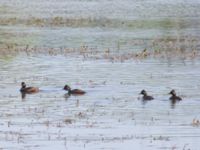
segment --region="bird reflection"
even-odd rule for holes
[[[148,101],[149,100],[146,100],[142,99],[141,103],[142,101],[142,105],[146,105]]]
[[[68,99],[71,95],[72,94],[66,93],[64,95],[65,100],[69,100]]]
[[[26,97],[26,93],[25,92],[21,92],[21,97],[22,101],[24,101]]]
[[[176,103],[180,101],[172,99],[171,101],[170,99],[171,104],[171,108],[174,109],[176,107]]]

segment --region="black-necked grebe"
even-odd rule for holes
[[[65,85],[63,89],[67,91],[68,91],[69,94],[73,94],[82,95],[86,93],[85,91],[78,89],[71,89],[70,86],[66,85]]]
[[[178,101],[182,100],[182,98],[176,95],[176,94],[175,90],[171,90],[169,94],[173,95],[168,99],[173,100],[175,100],[173,101],[178,100]]]
[[[142,90],[140,94],[144,95],[143,96],[143,100],[152,100],[155,99],[151,96],[149,96],[145,90]]]
[[[29,93],[27,94],[35,93],[39,92],[39,88],[35,87],[26,87],[26,86],[25,82],[23,82],[21,83],[21,87],[20,91],[24,93]]]

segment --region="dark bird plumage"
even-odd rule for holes
[[[142,90],[140,94],[144,95],[143,96],[143,100],[152,100],[155,99],[151,96],[149,96],[145,90]]]
[[[182,100],[182,98],[176,95],[176,94],[175,90],[171,90],[169,94],[173,95],[168,99],[175,101],[177,100],[178,101]]]
[[[21,87],[20,91],[24,93],[31,94],[31,93],[35,93],[39,92],[39,88],[35,87],[26,87],[26,86],[25,82],[23,82],[21,83]]]
[[[67,91],[68,91],[69,94],[80,95],[82,95],[86,93],[85,91],[78,89],[71,89],[70,86],[66,85],[65,85],[63,89]]]

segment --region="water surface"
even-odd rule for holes
[[[166,150],[177,149],[181,150],[185,149],[198,150],[200,137],[199,125],[200,103],[199,95],[200,83],[199,30],[200,2],[196,0],[179,0],[175,2],[171,0],[142,1],[134,0],[91,0],[48,0],[44,1],[38,0],[31,1],[23,0],[1,0],[0,5],[0,125],[0,149],[18,150],[37,149],[53,149],[78,149],[102,149],[111,150],[134,149],[149,150],[162,149]],[[36,86],[41,89],[40,93],[28,95],[23,100],[19,91],[22,80],[30,86]],[[81,96],[69,96],[62,89],[65,84],[69,84],[73,88],[79,88],[85,90],[88,94]],[[184,101],[172,103],[168,94],[171,89],[175,89]],[[149,94],[154,96],[155,100],[147,102],[142,100],[139,94],[142,89],[146,89]],[[151,55],[146,56],[144,49]]]
[[[200,66],[199,62],[188,62],[174,61],[172,65],[167,61],[163,61],[151,59],[140,61],[133,61],[122,63],[114,63],[107,61],[84,61],[79,57],[74,58],[61,56],[54,57],[50,56],[30,57],[18,56],[10,60],[1,60],[0,69],[1,73],[0,77],[1,113],[1,144],[4,149],[53,149],[58,146],[61,149],[124,149],[128,149],[134,146],[138,149],[171,149],[174,147],[181,150],[185,146],[191,149],[196,149],[199,145],[198,141],[200,137],[199,127],[193,124],[193,119],[199,119],[199,93],[200,82],[199,74]],[[22,99],[19,91],[21,81],[25,81],[29,85],[41,87],[41,92],[37,94],[27,95],[25,99]],[[80,88],[86,90],[87,94],[83,96],[73,96],[67,97],[66,92],[62,90],[64,84],[68,84],[75,88]],[[173,104],[168,100],[169,96],[167,93],[173,88],[177,90],[177,93],[182,96],[184,100]],[[149,93],[155,97],[155,101],[143,102],[139,94],[142,89],[146,89]],[[6,144],[11,141],[13,144]],[[197,68],[192,70],[190,68]]]

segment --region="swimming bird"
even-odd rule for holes
[[[85,94],[86,92],[82,90],[78,89],[71,89],[70,86],[66,85],[65,85],[63,89],[69,92],[68,93],[68,94],[81,95]]]
[[[182,98],[176,95],[176,94],[175,90],[171,90],[169,94],[173,95],[168,99],[175,101],[178,100],[178,101],[182,100]]]
[[[20,91],[23,93],[32,94],[30,93],[35,93],[39,92],[39,88],[35,87],[26,87],[26,86],[25,82],[21,82],[21,87]]]
[[[142,90],[140,94],[144,95],[143,96],[143,100],[152,100],[155,99],[151,96],[149,96],[145,90]]]

